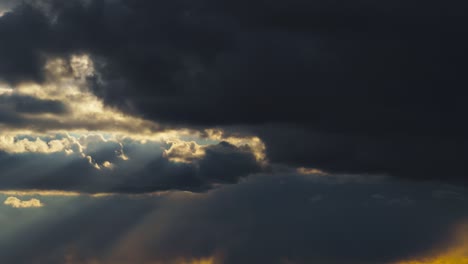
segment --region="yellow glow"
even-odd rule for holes
[[[463,225],[463,226],[456,228],[455,237],[453,244],[448,250],[436,250],[436,252],[432,253],[427,256],[398,262],[394,264],[468,264],[468,225]]]

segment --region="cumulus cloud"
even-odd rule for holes
[[[0,150],[10,153],[45,153],[64,152],[69,153],[74,151],[72,150],[80,147],[75,140],[71,137],[67,137],[60,139],[51,139],[53,140],[42,139],[39,137],[32,139],[25,137],[23,138],[12,135],[7,135],[3,136],[0,136]]]
[[[247,145],[241,145],[237,146],[224,141],[219,142],[213,141],[208,144],[200,145],[192,141],[175,140],[163,141],[141,141],[129,138],[106,138],[101,134],[76,135],[62,134],[46,136],[32,140],[27,136],[7,138],[0,142],[0,168],[2,175],[0,186],[0,190],[7,191],[15,190],[20,191],[53,191],[91,194],[116,193],[137,194],[171,190],[205,191],[211,189],[217,184],[232,184],[252,174],[268,170],[268,165],[263,163],[256,159],[255,152]],[[186,153],[184,146],[192,146],[203,151],[192,158],[192,152]],[[182,150],[174,151],[174,142],[182,146]]]
[[[25,200],[23,201],[18,198],[11,196],[12,197],[8,197],[4,202],[4,205],[10,206],[14,208],[34,208],[43,207],[44,205],[40,200],[36,199]]]

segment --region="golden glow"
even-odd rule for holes
[[[94,259],[84,260],[76,260],[74,256],[70,256],[68,254],[65,258],[65,264],[111,264],[109,263],[116,264],[126,264],[129,262],[111,261],[113,262],[105,261],[101,261]],[[160,262],[142,262],[140,263],[155,264],[212,264],[219,263],[214,261],[214,258],[202,258],[204,259],[184,260],[180,261]]]
[[[172,191],[160,191],[144,193],[136,194],[114,193],[110,192],[106,193],[105,192],[101,193],[86,193],[71,191],[49,190],[0,190],[0,195],[11,196],[16,196],[21,197],[25,196],[27,197],[33,196],[56,197],[69,197],[86,196],[95,198],[106,197],[117,195],[137,198],[140,197],[163,196],[164,195],[175,195],[179,193],[194,195],[198,195],[198,193],[194,193],[187,191],[180,191],[175,193]]]
[[[180,260],[173,263],[175,264],[212,264],[216,263],[214,257],[210,257],[208,258],[195,259],[189,260]]]
[[[327,175],[327,173],[321,170],[315,168],[311,168],[301,167],[297,169],[297,171],[299,174],[310,175]]]
[[[0,194],[4,195],[13,196],[79,196],[80,194],[81,193],[75,192],[64,191],[50,190],[45,191],[39,190],[3,190],[5,191],[0,191]]]
[[[449,249],[441,250],[437,250],[433,253],[428,254],[428,256],[402,261],[395,263],[396,264],[468,264],[468,225],[463,225],[457,228],[454,237],[453,246],[450,246]]]

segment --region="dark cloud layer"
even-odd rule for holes
[[[466,189],[434,184],[411,184],[399,182],[382,182],[366,183],[350,181],[337,182],[332,178],[319,178],[294,175],[264,175],[250,178],[240,184],[227,186],[204,194],[173,193],[157,197],[132,198],[110,197],[97,199],[85,198],[39,198],[47,205],[39,210],[21,211],[9,208],[0,208],[11,217],[34,219],[28,228],[24,228],[13,237],[0,234],[0,261],[8,263],[65,263],[65,258],[72,263],[99,263],[103,264],[150,263],[180,263],[171,261],[183,258],[188,260],[221,255],[223,264],[259,263],[384,264],[406,259],[430,251],[434,248],[443,248],[450,239],[450,226],[467,216]],[[14,228],[24,223],[9,223],[9,218],[0,219],[0,223]],[[444,191],[448,193],[458,193],[458,196],[438,196]]]
[[[13,113],[41,114],[47,113],[56,114],[64,114],[67,110],[67,108],[63,102],[58,101],[54,100],[40,99],[34,97],[21,95],[0,95],[0,106],[4,112],[9,111]]]
[[[41,80],[44,56],[86,52],[92,55],[100,74],[91,81],[94,91],[108,103],[155,120],[175,125],[205,126],[246,125],[266,141],[269,155],[275,162],[317,167],[339,172],[377,172],[413,178],[466,181],[468,152],[466,135],[468,128],[464,119],[466,113],[465,70],[467,39],[465,33],[467,5],[461,1],[357,1],[211,1],[103,1],[54,1],[50,0],[22,6],[0,18],[0,76],[6,81],[15,83],[26,79]],[[317,146],[326,152],[316,151]]]

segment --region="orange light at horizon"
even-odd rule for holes
[[[468,224],[465,224],[455,229],[454,240],[453,245],[446,250],[437,250],[436,252],[432,253],[425,257],[418,258],[411,260],[400,261],[394,264],[468,264]]]

